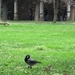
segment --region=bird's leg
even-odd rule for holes
[[[28,68],[32,69],[32,66],[28,66]]]
[[[32,69],[32,66],[29,67]]]

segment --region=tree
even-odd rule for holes
[[[53,23],[55,23],[57,19],[58,10],[59,0],[56,0],[56,3],[55,0],[53,0],[53,2],[54,14]]]
[[[58,11],[59,0],[42,0],[42,1],[50,3],[53,3],[53,7],[54,13],[53,23],[55,23],[57,19],[57,15]]]
[[[54,15],[53,22],[55,23],[57,19],[58,8],[59,2],[64,2],[64,3],[72,5],[74,2],[75,4],[75,0],[42,0],[42,1],[50,3],[53,3]]]

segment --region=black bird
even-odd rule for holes
[[[40,62],[39,62],[30,58],[30,55],[26,55],[25,60],[24,58],[25,62],[30,66],[27,67],[32,68],[32,66],[33,66],[38,63],[42,63]]]

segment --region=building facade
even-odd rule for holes
[[[45,3],[42,1],[38,2],[35,0],[0,0],[1,4],[0,2],[0,13],[1,19],[6,20],[6,19],[11,20],[29,20],[29,16],[31,11],[32,13],[32,20],[48,20],[52,21],[53,19],[54,14],[52,13],[54,13],[53,10],[53,4],[51,3]],[[62,20],[63,18],[63,10],[65,6],[66,8],[66,18],[68,19],[75,20],[75,5],[74,4],[70,5],[71,4],[60,3],[58,10],[58,14],[59,12],[57,20]]]

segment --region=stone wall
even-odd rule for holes
[[[18,19],[21,20],[28,20],[29,10],[31,8],[32,8],[33,14],[33,20],[34,18],[35,13],[34,15],[35,9],[35,2],[36,4],[35,0],[19,0],[18,3]]]
[[[9,20],[13,20],[14,16],[14,1],[10,0],[8,0],[7,3],[7,19]]]
[[[18,20],[29,20],[28,15],[29,17],[29,9],[32,8],[33,14],[33,19],[34,21],[35,12],[36,0],[18,0]],[[9,0],[8,3],[7,7],[8,5],[8,19],[13,19],[14,17],[14,1]],[[44,7],[46,7],[48,11],[48,20],[52,21],[53,19],[53,14],[54,16],[53,11],[53,5],[52,4],[44,3]],[[61,7],[60,6],[60,8],[61,8]]]
[[[33,19],[34,21],[35,11],[36,1],[34,0],[18,0],[18,19],[21,20],[28,20],[29,10],[31,7],[33,11]],[[53,9],[52,4],[45,3],[44,6],[45,7],[48,9],[48,16],[49,20],[52,20],[53,18]]]
[[[44,7],[47,8],[48,12],[48,20],[52,21],[53,19],[53,14],[54,16],[53,11],[53,6],[51,2],[51,4],[45,3],[44,2]]]

